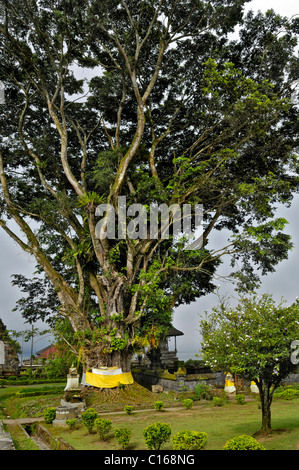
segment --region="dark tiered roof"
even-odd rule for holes
[[[169,329],[168,335],[166,336],[180,336],[184,335],[184,333],[172,326]]]

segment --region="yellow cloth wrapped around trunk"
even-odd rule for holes
[[[92,369],[92,372],[86,372],[86,383],[95,387],[100,388],[113,388],[118,386],[121,384],[132,384],[134,381],[132,374],[129,372],[123,373],[121,369],[115,368],[107,368],[105,369]]]

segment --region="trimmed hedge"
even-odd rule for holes
[[[61,394],[64,388],[63,386],[59,386],[57,387],[51,387],[31,388],[26,388],[19,391],[14,394],[18,397],[24,397],[37,396],[55,394]]]
[[[3,385],[26,385],[41,384],[62,383],[66,383],[66,379],[61,378],[57,379],[32,379],[25,377],[23,377],[15,378],[15,376],[11,376],[10,378],[5,379],[1,379],[2,386]]]

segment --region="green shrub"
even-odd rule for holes
[[[71,431],[72,430],[75,429],[78,423],[78,422],[77,418],[72,418],[74,419],[68,419],[67,418],[66,423],[69,427]]]
[[[194,392],[196,400],[211,400],[213,395],[213,391],[212,387],[204,383],[198,383],[194,388]]]
[[[160,401],[156,401],[154,404],[154,407],[156,411],[162,411],[164,406],[164,402]]]
[[[283,392],[287,390],[299,390],[299,384],[293,384],[289,385],[283,384],[281,385],[275,389],[274,394],[274,396],[279,393]]]
[[[157,422],[150,425],[143,430],[143,435],[145,439],[146,444],[149,450],[160,450],[161,446],[169,440],[171,433],[171,429],[169,425],[164,423]]]
[[[128,414],[132,414],[134,407],[131,405],[125,405],[124,407],[124,411]]]
[[[91,433],[93,429],[95,421],[98,415],[94,408],[89,408],[87,409],[81,413],[81,418],[83,423],[86,427],[87,428],[89,433]]]
[[[98,434],[101,440],[105,440],[111,429],[112,425],[112,421],[109,419],[100,418],[96,418],[94,422],[95,427]]]
[[[242,394],[237,394],[235,398],[236,398],[237,403],[243,405],[245,401],[245,396]]]
[[[201,367],[201,368],[205,367],[205,361],[203,360],[199,360],[189,359],[182,365],[185,365],[185,367],[193,367],[197,368]]]
[[[218,397],[213,397],[213,403],[215,406],[219,406],[219,407],[224,405],[224,400],[222,398]]]
[[[274,394],[275,399],[276,398],[280,398],[286,400],[291,400],[295,398],[299,397],[299,390],[293,389],[286,389],[286,390]]]
[[[185,399],[183,400],[182,401],[182,405],[185,407],[183,408],[190,409],[193,407],[193,400],[191,399]]]
[[[246,435],[241,435],[227,441],[223,448],[223,450],[265,450],[265,449],[257,440],[250,436]]]
[[[201,432],[186,430],[178,432],[172,439],[173,447],[174,450],[202,450],[205,446],[207,442],[208,436],[205,432]]]
[[[122,449],[126,449],[128,447],[131,435],[131,431],[129,429],[125,428],[115,428],[114,430],[114,434],[116,439],[118,443],[121,447]]]
[[[50,424],[53,422],[56,417],[56,408],[54,407],[50,407],[45,409],[44,408],[43,415],[45,423]]]

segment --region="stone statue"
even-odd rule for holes
[[[232,393],[236,392],[236,389],[234,384],[234,380],[232,375],[229,371],[226,375],[225,380],[225,386],[224,391],[229,394]]]

